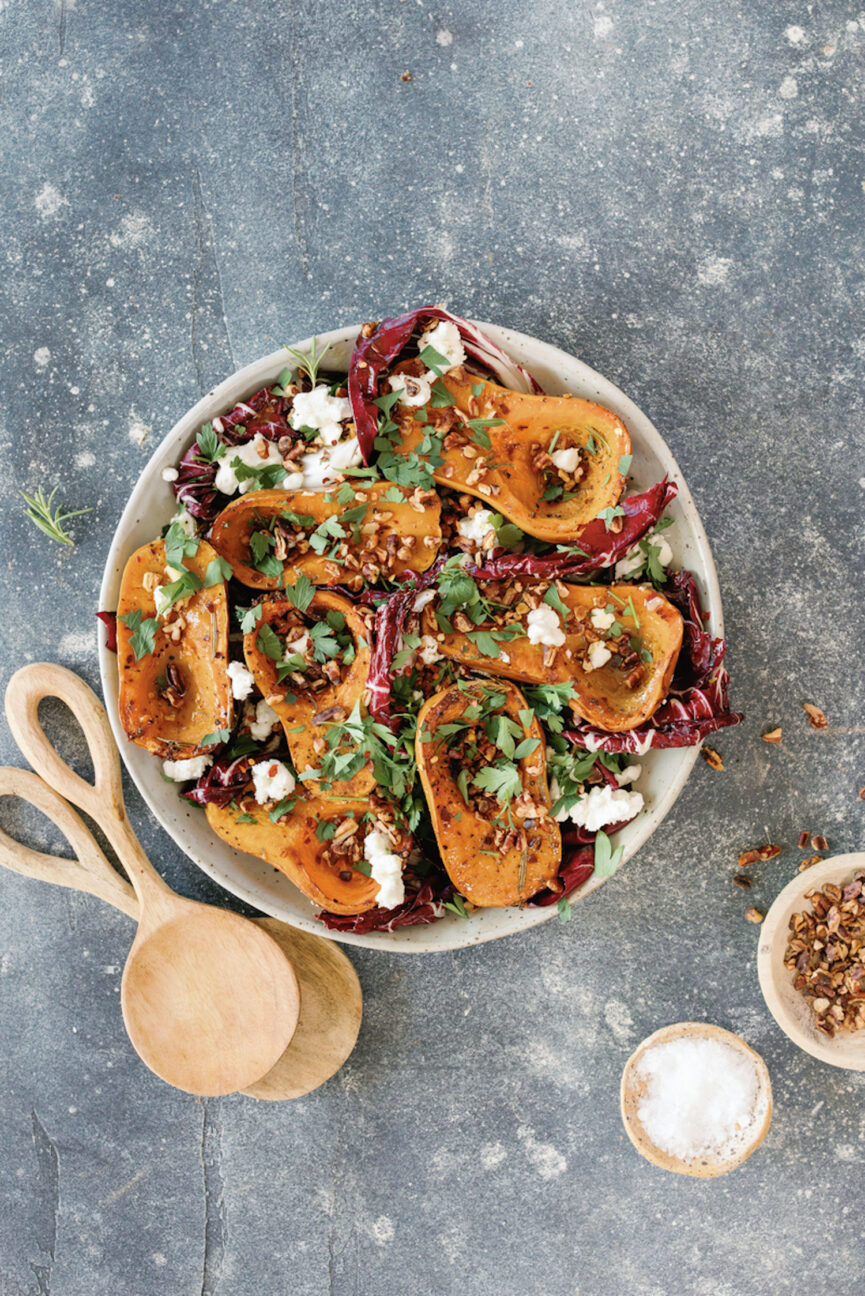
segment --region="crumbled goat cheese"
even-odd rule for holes
[[[289,423],[295,430],[305,427],[315,429],[326,446],[335,445],[343,435],[342,421],[351,418],[351,406],[348,398],[331,396],[327,385],[320,384],[310,392],[299,393],[294,397],[292,409],[289,415]]]
[[[162,764],[163,771],[167,778],[176,781],[184,781],[200,778],[212,763],[212,757],[204,755],[176,761],[164,760]]]
[[[590,620],[593,627],[597,630],[602,632],[610,629],[615,622],[616,618],[614,613],[608,612],[601,608],[593,608],[590,614]]]
[[[286,642],[286,655],[294,654],[305,655],[310,646],[310,638],[308,633],[305,631],[289,642]]]
[[[427,405],[431,399],[431,381],[436,375],[415,376],[400,372],[390,376],[388,381],[392,391],[401,393],[399,403],[407,407],[419,407]]]
[[[283,461],[276,446],[259,433],[249,442],[243,445],[227,448],[226,453],[220,460],[214,483],[216,490],[226,495],[231,495],[237,492],[244,494],[257,485],[257,478],[249,478],[243,482],[239,481],[232,465],[237,458],[247,467],[262,468],[271,464],[282,465]]]
[[[265,804],[271,801],[277,802],[290,795],[294,790],[296,785],[294,777],[286,765],[279,760],[263,760],[251,768],[255,799],[258,804]]]
[[[168,466],[162,470],[161,476],[164,481],[169,483],[177,480],[179,473],[177,467]]]
[[[620,787],[636,782],[640,776],[643,768],[638,764],[634,763],[627,766],[621,772],[616,774],[616,778]]]
[[[273,730],[279,723],[279,716],[266,701],[262,700],[257,703],[255,710],[255,719],[250,722],[249,728],[251,737],[256,741],[263,742],[269,737]]]
[[[457,524],[457,530],[462,537],[478,545],[482,544],[489,532],[494,529],[492,520],[493,514],[488,510],[481,508],[469,516],[460,518]]]
[[[420,612],[436,597],[436,592],[433,588],[423,591],[416,595],[412,607],[413,612]]]
[[[558,612],[548,604],[541,604],[540,606],[529,611],[527,618],[527,629],[529,643],[555,647],[563,645],[566,638],[561,625]]]
[[[626,552],[624,557],[616,563],[615,574],[617,579],[625,578],[642,569],[646,561],[646,556],[638,544]],[[653,533],[647,537],[650,544],[658,549],[657,559],[661,566],[667,567],[673,558],[672,549],[663,535]]]
[[[587,658],[582,663],[584,671],[589,672],[593,670],[601,668],[609,662],[612,656],[611,652],[602,641],[593,641],[589,646]]]
[[[551,454],[551,458],[554,466],[565,473],[572,474],[576,471],[580,460],[580,451],[578,447],[569,447],[559,450],[554,450]]]
[[[181,506],[172,519],[172,522],[180,526],[185,532],[189,536],[194,538],[197,533],[196,521],[185,507]]]
[[[331,447],[309,452],[301,456],[302,488],[308,490],[318,490],[335,483],[338,476],[348,468],[361,465],[362,457],[357,438],[353,436]],[[291,474],[292,478],[296,478],[299,474]]]
[[[629,792],[622,788],[614,789],[607,783],[591,789],[568,811],[561,810],[555,817],[560,822],[570,821],[590,832],[596,832],[607,825],[632,819],[643,809],[644,801],[642,795],[636,792]]]
[[[249,696],[254,686],[254,677],[244,664],[238,661],[233,661],[228,664],[227,670],[231,683],[233,697],[238,700],[244,700]]]
[[[421,352],[425,347],[430,346],[446,359],[448,365],[436,367],[445,370],[464,364],[466,357],[458,327],[450,321],[439,321],[421,336],[418,343],[418,348]],[[426,376],[433,381],[437,375],[431,372]]]
[[[375,829],[368,833],[364,841],[364,857],[371,865],[370,876],[378,885],[377,903],[381,908],[391,909],[402,903],[405,897],[405,891],[402,875],[402,858],[391,851],[391,841],[385,833]]]
[[[424,635],[421,639],[417,651],[420,660],[426,665],[431,665],[442,659],[442,655],[439,650],[439,646],[435,638],[431,635]]]

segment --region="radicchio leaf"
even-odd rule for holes
[[[684,621],[683,648],[680,655],[674,680],[674,688],[702,687],[718,668],[723,660],[726,648],[725,641],[710,635],[705,629],[694,576],[688,570],[669,573],[663,594],[679,609]]]
[[[424,882],[418,891],[411,895],[400,905],[392,909],[376,907],[360,914],[348,915],[322,912],[317,915],[319,919],[328,929],[367,935],[372,932],[391,932],[401,927],[430,924],[445,916],[444,900],[450,897],[446,894],[437,894],[438,890],[431,882]]]
[[[613,565],[652,530],[668,505],[676,497],[678,489],[676,483],[666,478],[639,494],[629,496],[622,501],[624,512],[623,524],[620,532],[607,531],[604,519],[596,518],[584,526],[573,541],[572,552],[555,552],[541,556],[526,554],[510,554],[491,559],[472,571],[474,578],[497,579],[523,575],[530,575],[548,579],[587,574]]]
[[[348,388],[359,443],[365,464],[369,464],[377,431],[379,411],[373,402],[381,393],[380,382],[420,325],[428,320],[449,321],[457,326],[467,355],[480,369],[491,374],[505,386],[515,391],[540,392],[541,388],[527,371],[512,360],[471,322],[455,315],[440,306],[426,306],[404,315],[365,325],[358,337],[349,367]]]
[[[220,497],[214,486],[219,464],[201,459],[198,445],[194,441],[183,456],[178,466],[178,476],[171,485],[177,501],[194,517],[206,522],[211,522],[217,515],[221,509]]]
[[[594,871],[594,845],[584,845],[567,852],[563,849],[562,864],[556,879],[556,888],[548,887],[539,892],[527,902],[528,907],[546,907],[556,903],[570,895],[587,881]]]
[[[220,758],[199,778],[193,787],[180,795],[199,805],[213,804],[224,808],[247,787],[250,781],[250,771],[256,759],[250,756],[243,756],[233,759],[226,757]]]
[[[368,709],[377,722],[385,724],[395,731],[398,725],[390,711],[390,700],[393,674],[391,664],[399,648],[404,623],[411,610],[416,595],[433,584],[446,560],[443,556],[427,571],[419,575],[405,573],[411,583],[409,588],[400,589],[378,603],[375,615],[373,643],[367,685]]]
[[[105,626],[106,642],[106,648],[110,651],[116,653],[118,649],[117,646],[117,612],[97,611],[96,616]]]

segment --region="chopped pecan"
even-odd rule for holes
[[[814,705],[807,702],[803,704],[803,708],[807,713],[810,725],[816,729],[826,729],[828,722],[824,712]]]

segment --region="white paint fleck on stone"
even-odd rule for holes
[[[612,999],[604,1005],[604,1014],[606,1022],[615,1038],[619,1043],[626,1044],[631,1041],[633,1034],[633,1020],[626,1004],[620,1000]]]
[[[38,368],[45,368],[49,363],[51,359],[51,353],[48,347],[43,346],[37,349],[33,355],[33,361]]]
[[[448,29],[442,28],[437,31],[436,36],[436,41],[439,46],[444,47],[450,46],[453,42],[453,35]]]
[[[92,629],[69,631],[61,637],[58,645],[61,656],[76,659],[83,659],[96,654],[96,635]]]
[[[804,43],[806,38],[804,30],[799,25],[790,25],[785,30],[785,35],[790,44],[796,45],[800,45]]]
[[[67,205],[67,201],[51,182],[46,182],[33,200],[38,214],[43,220],[47,220],[57,215],[63,205]]]
[[[154,236],[155,230],[152,223],[146,214],[140,211],[129,213],[123,216],[120,223],[120,228],[109,236],[109,241],[113,247],[126,250],[138,248]]]
[[[94,466],[96,461],[95,454],[89,451],[85,451],[76,455],[74,461],[76,467],[80,469],[86,469]]]
[[[129,417],[129,423],[128,434],[129,438],[135,445],[142,446],[145,442],[153,430],[147,425],[132,411]]]
[[[601,39],[608,38],[612,32],[613,26],[613,20],[608,14],[598,14],[593,17],[593,27],[595,37]]]
[[[499,1165],[506,1159],[507,1155],[506,1150],[500,1142],[488,1143],[481,1146],[479,1156],[481,1167],[484,1171],[489,1171]]]
[[[798,97],[798,85],[794,77],[788,75],[782,81],[779,90],[781,98],[788,100]]]
[[[386,1215],[380,1215],[371,1226],[371,1234],[377,1245],[384,1246],[393,1241],[395,1235],[395,1231],[393,1223]]]
[[[564,1156],[551,1144],[540,1142],[534,1137],[534,1133],[529,1127],[523,1126],[517,1129],[517,1136],[523,1144],[527,1158],[540,1177],[547,1180],[558,1178],[567,1168],[567,1162]]]
[[[726,283],[731,268],[733,263],[731,259],[717,256],[709,256],[698,266],[697,275],[699,282],[705,285],[714,286]]]

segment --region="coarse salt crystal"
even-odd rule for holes
[[[636,1113],[649,1139],[661,1150],[686,1162],[709,1154],[722,1160],[732,1160],[757,1137],[765,1119],[768,1099],[752,1057],[725,1042],[705,1037],[687,1037],[664,1041],[647,1048],[635,1067],[635,1075],[645,1085]]]

